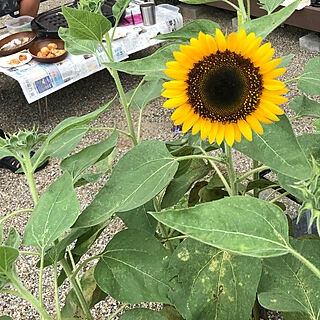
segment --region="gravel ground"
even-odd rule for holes
[[[49,133],[59,122],[68,117],[83,115],[94,110],[108,102],[114,96],[116,89],[110,76],[105,70],[81,80],[53,94],[48,97],[48,118],[44,119],[40,115],[37,102],[28,105],[25,99],[19,84],[14,80],[0,73],[0,103],[1,107],[0,122],[0,128],[12,133],[22,128],[30,129],[35,125],[39,128],[40,132]],[[297,76],[302,70],[307,61],[320,54],[299,48],[299,38],[308,31],[288,26],[282,26],[268,36],[267,40],[271,42],[276,50],[276,56],[283,56],[292,53],[296,56],[282,79],[287,79]],[[15,175],[7,170],[0,169],[0,179],[1,183],[0,196],[0,218],[16,210],[32,207],[32,199],[23,175]],[[164,99],[159,98],[150,103],[143,118],[142,133],[144,139],[154,139],[167,140],[175,137],[169,111],[161,107]],[[23,300],[7,294],[0,294],[0,315],[8,315],[15,319],[28,320],[39,319],[34,309]],[[37,295],[37,284],[38,280],[35,268],[36,259],[29,256],[22,256],[17,261],[17,268],[24,284],[33,294]],[[106,113],[92,123],[92,126],[116,126],[120,129],[126,129],[126,120],[119,104],[115,103]],[[58,159],[51,159],[48,166],[43,170],[35,174],[37,187],[40,194],[54,181],[61,175]],[[235,15],[229,12],[213,8],[208,8],[200,17],[211,19],[220,24],[223,29],[231,31],[232,27],[231,20]],[[82,209],[87,206],[104,183],[107,178],[103,178],[99,183],[76,189]],[[44,301],[49,312],[54,313],[53,286],[52,271],[49,267],[45,272],[44,287]],[[106,319],[119,306],[113,299],[109,298],[96,305],[93,312],[95,319]],[[91,250],[91,254],[100,252],[112,236],[124,226],[120,220],[115,220],[97,241],[95,249]],[[4,233],[8,232],[10,226],[14,226],[22,236],[24,228],[28,218],[28,214],[22,214],[7,221],[4,226]],[[99,141],[109,134],[101,131],[87,135],[80,143],[79,149]],[[293,121],[296,132],[300,134],[313,131],[312,119]],[[141,78],[128,75],[121,74],[121,80],[126,91],[135,87]],[[251,164],[247,159],[235,152],[236,166],[240,172],[246,171]],[[41,4],[40,13],[71,1],[59,0],[49,0]],[[130,148],[131,144],[127,138],[120,136],[118,146],[121,155]],[[153,52],[156,48],[152,48],[131,56],[135,58],[143,57]],[[299,92],[294,87],[288,94],[291,101]],[[67,283],[59,289],[63,302],[64,293],[69,284]],[[0,18],[0,28],[4,26],[4,22],[7,18]],[[293,112],[286,106],[287,115],[292,116]],[[271,314],[270,318],[279,319],[276,314]],[[184,16],[185,22],[190,21],[189,16]],[[183,11],[188,6],[180,4]],[[137,120],[137,113],[133,116]]]

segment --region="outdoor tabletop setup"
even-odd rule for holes
[[[108,58],[100,46],[97,51],[99,58],[92,54],[78,55],[72,55],[65,50],[63,41],[58,38],[57,25],[64,26],[65,20],[60,12],[62,8],[56,8],[40,15],[31,22],[32,31],[26,31],[3,35],[0,39],[0,71],[18,81],[29,104],[36,101],[62,88],[103,69],[100,59],[106,62]],[[133,0],[127,9],[119,25],[116,29],[112,48],[115,61],[125,60],[131,54],[162,42],[163,40],[151,39],[157,35],[172,32],[182,27],[183,19],[178,7],[166,4],[156,6],[152,3],[145,3],[139,0]],[[13,30],[7,27],[10,32]],[[113,28],[109,32],[113,32]]]

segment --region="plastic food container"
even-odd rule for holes
[[[20,32],[27,31],[31,30],[31,22],[33,19],[33,17],[29,16],[19,16],[21,17],[11,19],[5,22],[5,24],[7,28],[9,33],[11,33],[11,34]]]

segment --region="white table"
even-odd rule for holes
[[[67,57],[60,62],[53,64],[42,64],[32,60],[23,66],[10,68],[0,68],[1,72],[13,78],[18,81],[28,102],[31,103],[45,97],[54,92],[77,81],[105,68],[96,56],[91,54],[85,55],[73,55],[68,53]],[[170,5],[160,5],[156,7],[156,24],[151,26],[144,26],[143,24],[124,26],[120,26],[122,32],[126,33],[126,36],[113,41],[112,45],[115,61],[120,61],[126,59],[131,54],[161,42],[160,40],[150,39],[159,33],[163,34],[171,32],[182,27],[183,23],[182,15],[178,12],[178,8]],[[103,61],[108,61],[107,57],[101,47],[96,51]],[[132,10],[137,10],[133,6]]]

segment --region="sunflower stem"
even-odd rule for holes
[[[224,185],[227,191],[230,196],[232,195],[232,190],[229,185],[227,181],[220,170],[215,163],[216,159],[209,159],[213,157],[209,157],[206,152],[203,148],[199,146],[198,148],[199,148],[206,157],[205,157],[216,172],[218,175],[220,179]],[[224,161],[219,161],[224,163],[226,162]],[[185,156],[186,157],[182,157],[179,159],[187,157]]]
[[[232,153],[232,148],[225,142],[224,141],[225,149],[225,153],[227,161],[226,161],[230,187],[231,187],[231,194],[229,193],[230,196],[234,196],[238,195],[237,184],[236,176],[233,164]]]
[[[237,179],[236,178],[236,183],[238,183],[248,178],[249,176],[254,175],[254,179],[255,181],[258,177],[258,173],[263,170],[269,169],[271,167],[265,166],[257,166],[259,167],[255,167],[250,171],[246,173]]]
[[[134,129],[132,118],[130,110],[130,106],[127,101],[126,98],[119,76],[118,72],[114,68],[110,68],[110,72],[115,82],[120,98],[120,100],[125,112],[130,133],[133,144],[135,146],[138,144],[136,136]],[[102,47],[108,56],[108,57],[112,63],[114,61],[112,49],[110,36],[109,33],[106,33],[106,38],[107,50],[102,44]]]

